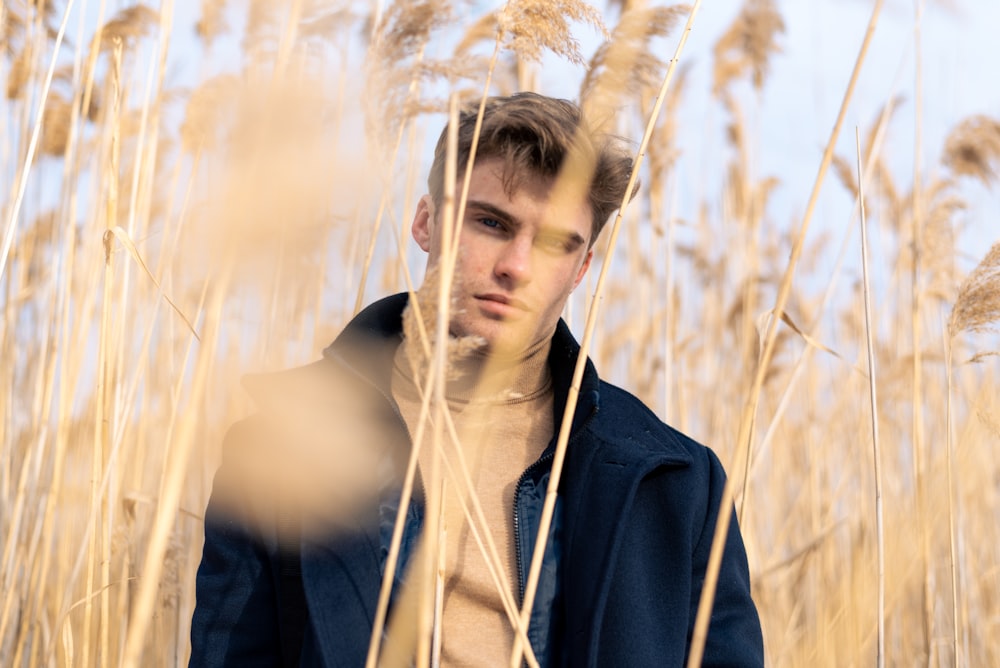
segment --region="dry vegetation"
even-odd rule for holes
[[[505,93],[538,85],[538,59],[556,54],[575,64],[588,111],[605,122],[618,111],[619,129],[638,138],[650,115],[667,61],[688,9],[515,0],[482,17],[449,0],[356,4],[321,0],[203,0],[197,29],[203,78],[190,89],[172,83],[169,65],[179,42],[171,0],[121,9],[90,1],[96,32],[66,0],[10,0],[0,6],[0,71],[3,81],[0,211],[0,665],[176,665],[185,663],[204,511],[225,426],[253,408],[238,384],[243,372],[297,365],[318,354],[360,303],[414,284],[406,228],[427,167],[425,137],[439,129],[449,93],[474,102],[485,89]],[[646,155],[640,196],[628,208],[612,263],[591,355],[600,370],[636,392],[665,419],[715,447],[733,476],[770,665],[870,665],[876,656],[878,617],[874,463],[857,224],[845,206],[842,243],[768,214],[770,194],[788,177],[756,175],[760,151],[744,111],[766,94],[769,66],[785,27],[774,1],[748,0],[716,46],[713,94],[727,121],[724,185],[688,211],[676,211],[677,107],[685,103],[686,69],[678,70]],[[893,174],[880,150],[896,101],[890,101],[863,140],[868,225],[881,231],[885,247],[873,337],[883,478],[886,660],[896,665],[1000,665],[1000,410],[995,329],[1000,317],[1000,245],[971,262],[953,250],[963,221],[963,188],[993,186],[1000,171],[1000,120],[979,116],[958,122],[930,176]],[[783,276],[794,274],[764,372],[745,468],[738,436]],[[578,333],[593,295],[592,281],[574,297],[567,316]],[[594,29],[612,36],[589,60],[573,36]],[[853,155],[832,163],[851,196],[859,195]],[[238,60],[212,58],[226,44],[240,46]],[[801,243],[799,266],[789,266],[789,250]],[[821,257],[837,268],[819,275]]]

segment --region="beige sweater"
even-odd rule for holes
[[[516,483],[523,471],[538,459],[553,435],[552,384],[547,363],[550,342],[546,339],[517,360],[496,360],[476,351],[454,364],[446,395],[472,485],[503,565],[498,577],[518,606],[513,510]],[[476,541],[462,508],[462,494],[467,494],[467,485],[461,480],[459,457],[452,440],[446,436],[445,455],[458,477],[453,477],[442,464],[443,486],[442,534],[446,548],[441,643],[441,664],[449,666],[503,666],[509,661],[514,634],[484,555]],[[391,391],[414,438],[420,413],[420,391],[413,379],[420,374],[410,362],[413,351],[405,340],[396,354]],[[430,423],[425,428],[419,463],[425,486],[429,480],[433,453]],[[467,505],[472,513],[471,500],[466,497]]]

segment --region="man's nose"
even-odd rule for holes
[[[518,285],[528,282],[531,277],[533,245],[531,239],[526,235],[513,237],[504,245],[495,265],[494,271],[497,276]]]

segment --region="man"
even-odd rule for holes
[[[403,532],[391,590],[389,638],[415,625],[420,543],[428,526],[436,527],[443,573],[434,607],[438,632],[431,652],[444,665],[506,666],[516,638],[509,601],[520,607],[540,520],[554,450],[579,347],[559,315],[591,264],[594,241],[625,195],[632,161],[619,142],[590,132],[575,104],[524,93],[488,100],[460,231],[451,292],[446,424],[436,424],[444,442],[432,443],[424,393],[434,365],[434,314],[444,248],[447,129],[439,140],[429,178],[429,193],[419,201],[412,225],[413,238],[428,255],[428,271],[414,305],[402,294],[377,302],[358,315],[315,364],[257,381],[263,414],[232,429],[206,518],[206,537],[192,628],[192,665],[363,665],[368,651],[409,456],[416,451],[418,491],[404,509]],[[582,381],[529,627],[530,655],[543,666],[682,666],[688,651],[724,483],[724,472],[712,452],[665,425],[634,396],[600,379],[589,361]],[[762,666],[764,650],[742,542],[735,520],[729,529],[704,656],[704,665]],[[477,113],[472,110],[460,115],[457,148],[458,175],[468,161]],[[278,450],[281,466],[254,464],[258,453]],[[427,516],[432,499],[439,514]]]

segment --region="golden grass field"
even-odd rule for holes
[[[0,10],[3,82],[0,211],[0,666],[186,665],[204,511],[226,426],[254,409],[239,383],[246,372],[286,368],[313,360],[361,304],[419,282],[422,260],[408,243],[408,225],[429,164],[427,142],[436,137],[452,94],[463,101],[540,86],[540,58],[575,74],[586,111],[640,145],[648,127],[639,195],[597,243],[599,262],[571,301],[566,318],[581,337],[589,307],[600,305],[589,353],[602,373],[642,397],[662,418],[714,448],[726,466],[748,553],[770,666],[1000,665],[1000,396],[996,326],[1000,319],[1000,245],[978,245],[975,258],[957,250],[967,226],[969,194],[994,186],[1000,173],[1000,116],[956,117],[936,161],[895,172],[883,140],[901,114],[914,116],[916,155],[922,155],[922,114],[932,95],[902,103],[885,90],[884,111],[859,132],[860,155],[825,151],[792,219],[771,214],[772,193],[800,175],[759,173],[762,142],[747,119],[767,95],[768,70],[785,28],[778,6],[770,0],[745,0],[712,52],[712,104],[727,129],[714,139],[718,176],[678,208],[678,135],[696,132],[677,115],[691,86],[683,52],[675,69],[667,67],[698,8],[617,1],[596,8],[576,0],[511,0],[488,11],[448,0],[355,3],[326,0],[201,0],[195,38],[176,25],[174,0],[125,7],[102,0],[5,0]],[[852,100],[849,69],[866,67],[861,24],[843,61],[845,95],[823,110],[831,123]],[[819,188],[845,194],[837,228],[812,225]],[[175,58],[196,59],[199,80],[181,86],[170,73]],[[862,212],[849,201],[863,200],[866,231],[879,237],[879,251],[862,262]],[[855,143],[855,127],[841,123],[829,147]],[[609,38],[587,53],[577,35]],[[914,40],[920,40],[920,0],[915,2]]]

